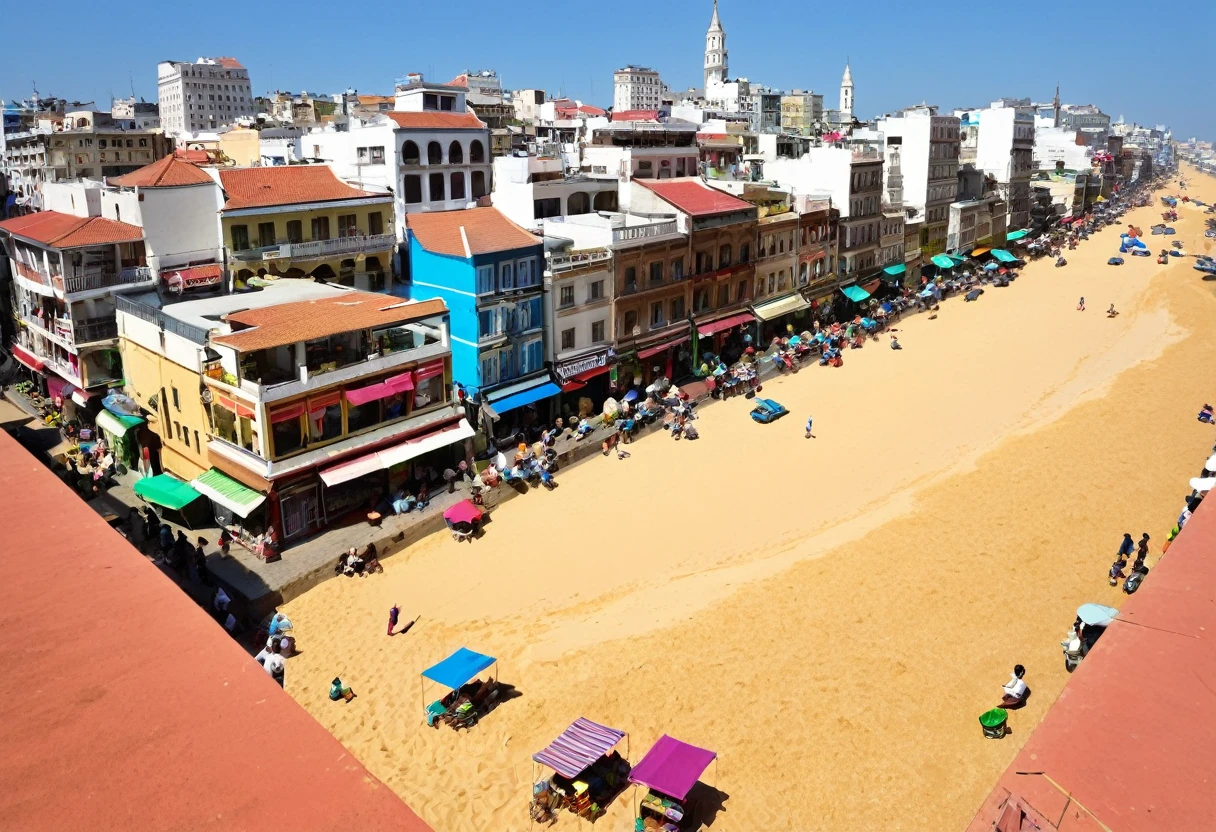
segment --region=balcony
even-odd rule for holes
[[[152,283],[156,277],[149,267],[141,266],[116,270],[104,268],[70,271],[61,278],[54,278],[58,289],[61,282],[63,293],[70,294],[120,286],[133,286]]]
[[[612,252],[604,248],[599,248],[573,252],[567,255],[554,255],[550,257],[548,262],[549,270],[554,274],[610,261],[612,257]]]
[[[613,229],[613,244],[628,241],[633,241],[664,236],[678,233],[678,228],[675,220],[650,224],[631,226],[625,226]]]
[[[232,252],[236,260],[247,261],[285,259],[309,260],[364,252],[368,253],[389,250],[395,246],[397,238],[393,234],[343,236],[332,239],[280,244]]]
[[[95,317],[73,322],[72,326],[74,335],[74,340],[77,346],[115,339],[118,337],[117,322],[114,317]]]

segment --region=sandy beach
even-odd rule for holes
[[[902,352],[880,341],[846,353],[842,369],[813,367],[765,384],[765,392],[792,412],[771,426],[754,425],[742,397],[703,408],[696,443],[654,434],[631,445],[630,459],[600,458],[558,473],[559,489],[514,500],[495,513],[484,537],[470,546],[439,533],[386,562],[385,575],[329,581],[286,605],[303,652],[287,662],[287,691],[439,832],[527,829],[533,755],[580,715],[629,732],[633,762],[664,732],[720,753],[704,780],[722,793],[712,830],[961,829],[1067,681],[1058,643],[1080,603],[1121,604],[1105,576],[1123,532],[1151,534],[1155,561],[1192,477],[1216,438],[1194,415],[1216,392],[1202,386],[1216,357],[1212,328],[1216,294],[1187,257],[1158,266],[1154,255],[1109,268],[1121,231],[1116,225],[1081,243],[1063,270],[1039,260],[1009,288],[988,288],[976,304],[949,299],[936,320],[915,314],[898,324]],[[501,677],[521,692],[466,733],[424,727],[419,672],[462,645],[500,658]],[[1012,736],[996,743],[982,738],[976,716],[994,705],[1014,663],[1026,665],[1031,701],[1011,717]],[[1201,209],[1181,205],[1177,237],[1148,237],[1153,253],[1179,239],[1190,253],[1208,251]],[[602,832],[633,829],[632,801],[627,791],[594,826]],[[388,608],[396,602],[416,625],[406,636],[385,637]],[[1216,203],[1216,180],[1188,172],[1189,196]],[[336,675],[358,695],[350,704],[328,701],[328,685]],[[1157,202],[1124,217],[1146,231],[1160,218]],[[573,830],[582,822],[567,813],[556,827]],[[810,414],[817,439],[802,438]]]

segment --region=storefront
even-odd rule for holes
[[[756,317],[750,312],[742,312],[715,320],[697,324],[698,339],[694,339],[694,362],[698,364],[707,351],[723,357],[728,365],[737,361],[743,354],[748,345],[744,337],[749,334]]]
[[[215,468],[211,468],[190,483],[191,487],[210,500],[216,524],[228,530],[239,543],[252,549],[258,536],[264,533],[268,527],[267,518],[268,514],[267,495],[246,486]]]
[[[563,416],[579,418],[593,414],[613,391],[614,374],[610,371],[617,360],[614,351],[607,346],[555,364],[554,373],[561,386],[561,411]]]
[[[669,328],[658,337],[646,341],[636,342],[631,350],[621,350],[619,356],[614,379],[609,378],[616,390],[623,391],[636,387],[643,388],[659,378],[666,378],[674,381],[691,375],[693,369],[691,340],[692,334],[688,324],[685,320],[679,326]]]
[[[116,459],[129,469],[134,470],[138,468],[140,451],[134,431],[146,422],[143,418],[122,414],[114,414],[107,410],[100,410],[94,418],[96,426],[106,437]]]
[[[759,346],[763,347],[770,343],[774,337],[781,337],[789,333],[792,326],[792,332],[800,332],[810,328],[810,317],[811,303],[798,292],[785,297],[754,305],[753,312],[759,323],[760,335]]]
[[[521,433],[532,433],[537,425],[550,421],[557,406],[557,397],[562,389],[552,381],[549,374],[546,372],[524,381],[519,381],[482,391],[482,400],[485,407],[492,412],[492,434],[496,439]]]

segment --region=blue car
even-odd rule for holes
[[[752,419],[758,423],[767,424],[787,414],[788,412],[785,407],[771,399],[755,399],[755,405],[750,414]]]

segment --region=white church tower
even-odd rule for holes
[[[846,68],[843,75],[840,90],[840,99],[839,108],[842,119],[851,119],[853,114],[854,104],[854,85],[851,73],[849,62],[846,60]]]
[[[726,47],[726,35],[719,18],[717,0],[714,0],[713,16],[707,32],[704,71],[704,86],[708,90],[712,83],[725,83],[728,79],[728,53]]]

